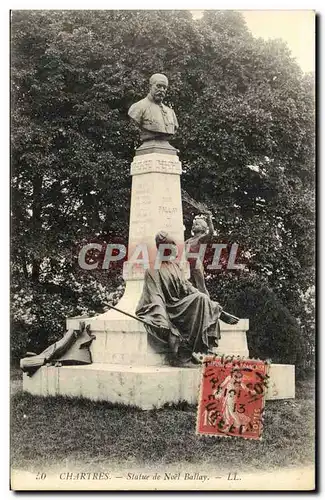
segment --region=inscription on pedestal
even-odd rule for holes
[[[162,173],[175,174],[180,175],[182,170],[181,169],[181,164],[177,157],[174,159],[157,158],[157,155],[153,154],[154,155],[147,155],[151,158],[141,159],[136,157],[131,166],[131,175],[135,175],[140,174],[154,172]]]
[[[178,245],[183,245],[184,239],[180,184],[181,164],[177,156],[173,157],[154,153],[135,158],[131,166],[132,184],[132,191],[130,221],[128,262],[124,270],[124,278],[128,280],[142,278],[140,269],[132,269],[132,256],[136,255],[135,259],[142,260],[143,256],[139,249],[141,245],[146,245],[149,262],[153,264],[156,258],[155,234],[162,230],[168,231]]]
[[[131,206],[130,235],[130,240],[137,241],[141,241],[144,235],[146,235],[152,223],[152,186],[147,182],[137,182],[139,179],[133,179],[133,188]]]

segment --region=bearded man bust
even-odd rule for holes
[[[128,114],[136,123],[140,129],[140,138],[142,142],[150,140],[159,140],[168,141],[176,132],[179,126],[174,110],[163,104],[164,99],[168,88],[168,80],[166,76],[162,74],[153,74],[149,81],[149,93],[145,98],[133,104],[129,109]]]

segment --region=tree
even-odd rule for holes
[[[185,172],[182,178],[182,186],[196,199],[207,204],[216,215],[219,239],[238,243],[249,272],[278,296],[276,304],[284,304],[292,315],[305,325],[305,296],[314,280],[314,199],[314,111],[313,76],[303,74],[283,42],[254,39],[239,13],[228,11],[206,12],[202,19],[194,21],[188,11],[15,11],[12,18],[12,276],[14,328],[33,345],[40,346],[61,333],[66,315],[100,312],[105,301],[121,282],[120,269],[89,273],[83,272],[77,265],[77,250],[82,243],[90,241],[127,241],[130,194],[129,166],[138,142],[137,133],[127,117],[128,106],[146,94],[148,77],[155,72],[165,72],[171,81],[167,104],[175,108],[181,126],[175,145],[179,148]],[[237,274],[209,275],[208,283],[214,294],[221,295],[225,282],[237,287]],[[25,306],[18,306],[22,294]],[[187,211],[186,223],[192,214]]]

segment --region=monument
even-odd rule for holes
[[[91,318],[67,318],[67,330],[79,331],[81,321],[85,323],[87,329],[95,337],[89,346],[93,363],[81,366],[41,366],[31,378],[24,374],[23,389],[36,395],[65,395],[126,404],[148,409],[182,401],[197,403],[201,369],[199,365],[192,367],[171,366],[166,351],[149,335],[142,322],[111,309],[105,313]],[[156,254],[155,235],[161,231],[167,232],[179,248],[184,247],[184,237],[180,178],[182,171],[177,151],[168,141],[177,132],[178,124],[174,111],[163,104],[168,86],[166,75],[156,74],[150,78],[148,96],[130,107],[129,114],[139,127],[142,143],[136,151],[131,167],[132,182],[128,253],[132,258],[124,264],[123,275],[126,285],[125,292],[117,307],[134,316],[143,290],[145,267],[141,261],[144,252],[148,251],[147,259],[152,265]],[[249,356],[246,335],[249,326],[248,319],[240,319],[236,325],[220,321],[221,337],[217,350],[221,354]],[[271,365],[270,373],[271,383],[267,395],[267,399],[294,398],[294,365]],[[188,269],[184,266],[183,271],[189,277]]]

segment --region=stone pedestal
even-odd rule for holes
[[[139,148],[131,166],[132,183],[128,251],[128,261],[124,263],[123,276],[126,282],[126,287],[124,295],[118,305],[120,309],[133,314],[142,292],[145,267],[142,262],[137,264],[136,260],[144,260],[148,257],[149,265],[153,266],[156,256],[155,235],[162,230],[167,232],[174,238],[181,256],[184,245],[184,233],[180,182],[181,164],[174,148],[165,142],[158,144],[154,141],[149,141],[146,145]],[[113,321],[123,319],[123,315],[111,310],[97,318]]]
[[[158,366],[94,363],[87,366],[64,366],[60,367],[50,366],[43,366],[31,378],[24,374],[23,384],[25,390],[35,395],[50,396],[62,395],[66,396],[87,398],[96,401],[106,401],[134,406],[147,410],[161,407],[167,404],[185,401],[191,404],[196,404],[198,400],[201,371],[201,367],[193,368],[178,368],[167,366]],[[294,366],[272,364],[270,371],[270,386],[266,396],[266,400],[295,398],[294,373]]]
[[[116,313],[121,317],[112,319],[105,319],[103,315],[86,319],[86,324],[90,324],[91,332],[97,337],[90,347],[93,363],[124,364],[130,366],[134,366],[145,365],[150,366],[169,365],[167,354],[163,347],[153,337],[148,335],[143,324],[130,318],[130,319],[120,313]],[[246,333],[249,323],[247,319],[239,321],[238,325],[228,325],[221,321],[221,338],[216,352],[223,354],[237,355],[248,357],[249,355],[246,338]],[[79,329],[80,318],[71,318],[67,320],[67,329]]]
[[[249,357],[249,352],[247,342],[246,333],[249,328],[249,319],[242,319],[235,325],[229,325],[221,321],[220,320],[221,332],[221,340],[220,338],[217,351],[222,354],[229,354],[238,356]]]
[[[165,141],[147,141],[138,149],[131,165],[132,182],[128,250],[128,259],[123,266],[123,277],[126,282],[125,293],[117,305],[119,309],[134,315],[142,292],[145,269],[144,260],[148,262],[147,266],[153,266],[156,256],[155,235],[162,230],[168,232],[173,238],[177,245],[181,257],[184,245],[184,233],[181,194],[180,177],[182,171],[180,162],[175,148]],[[96,336],[96,340],[91,345],[93,363],[116,363],[137,366],[141,365],[145,366],[164,365],[168,364],[165,351],[161,351],[161,346],[148,337],[143,324],[112,309],[94,318],[87,318],[85,323],[90,324],[91,330]],[[67,319],[67,328],[78,328],[80,319]],[[188,267],[183,265],[184,275],[189,276]]]
[[[92,318],[71,318],[67,320],[67,328],[79,329],[79,324],[81,320],[90,325],[91,331],[97,338],[91,343],[92,364],[87,366],[42,367],[31,378],[24,374],[23,383],[24,390],[39,395],[66,395],[133,405],[146,409],[162,406],[166,403],[177,403],[181,401],[196,404],[200,379],[201,367],[189,368],[177,368],[169,366],[166,353],[153,338],[148,336],[142,323],[113,310]],[[167,231],[175,239],[181,256],[183,250],[184,238],[180,182],[181,164],[175,150],[167,143],[149,141],[139,148],[131,166],[132,186],[129,237],[128,260],[124,266],[123,275],[126,282],[125,292],[117,307],[129,313],[134,313],[142,291],[145,266],[137,261],[148,257],[151,266],[156,256],[154,235],[161,230]],[[221,338],[217,353],[249,356],[246,338],[248,327],[248,319],[242,319],[235,327],[221,322]],[[267,398],[294,398],[294,367],[289,365],[271,365],[271,383]],[[184,268],[184,272],[188,277],[188,271]],[[147,249],[148,255],[143,254]]]

